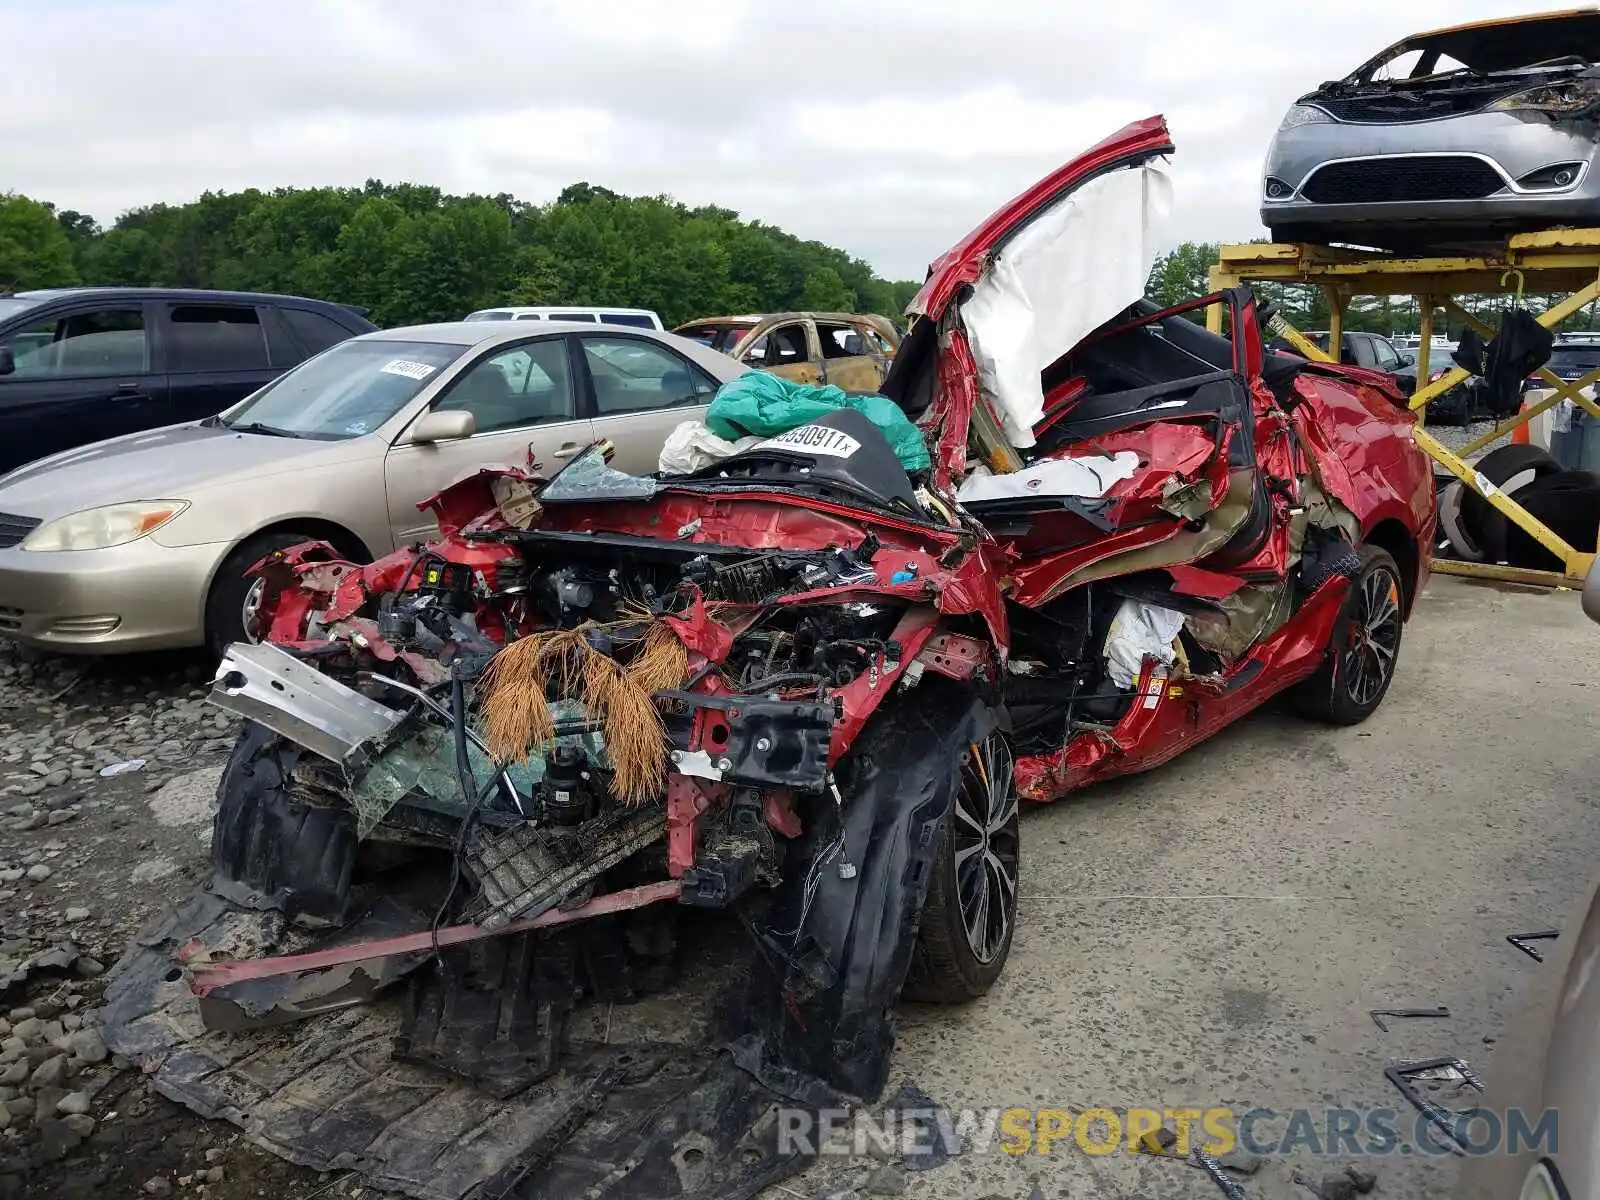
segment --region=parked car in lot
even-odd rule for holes
[[[1418,365],[1422,339],[1417,335],[1390,336],[1389,341],[1407,364],[1414,366]],[[1429,361],[1430,373],[1442,364],[1448,364],[1454,347],[1447,337],[1435,336],[1429,340]]]
[[[555,323],[463,322],[374,332],[336,345],[270,383],[223,414],[105,441],[43,459],[0,478],[0,636],[61,651],[104,652],[229,642],[246,635],[255,601],[243,572],[270,551],[314,537],[327,538],[356,560],[381,555],[435,531],[432,516],[418,511],[418,502],[479,466],[541,464],[553,469],[599,437],[613,441],[619,468],[648,472],[673,426],[702,412],[718,386],[747,369],[690,341],[654,331]]]
[[[1405,395],[1410,395],[1415,391],[1417,380],[1417,364],[1415,358],[1409,359],[1386,338],[1381,335],[1362,332],[1346,332],[1341,335],[1340,363],[1379,371],[1390,376]],[[1328,351],[1329,331],[1312,331],[1304,335],[1322,350]]]
[[[474,311],[463,318],[468,321],[503,320],[596,323],[663,330],[664,326],[658,314],[651,310],[632,308],[568,306],[503,306],[495,308]]]
[[[1594,111],[1600,100],[1600,11],[1591,8],[1480,22],[1414,35],[1392,45],[1338,81],[1328,82],[1300,97],[1288,111],[1269,148],[1263,175],[1260,217],[1278,242],[1341,241],[1417,253],[1497,239],[1509,231],[1600,221],[1600,147],[1594,136]]]
[[[727,354],[750,367],[770,372],[799,383],[835,385],[847,391],[876,391],[885,377],[902,336],[894,323],[880,316],[839,313],[795,312],[770,315],[704,318],[678,327],[674,332]]]
[[[377,328],[356,309],[323,301],[279,295],[154,288],[70,288],[0,295],[0,472],[52,453],[98,440],[215,414],[325,347]]]

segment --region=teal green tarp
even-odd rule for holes
[[[873,394],[848,394],[838,387],[798,384],[767,372],[753,371],[721,386],[710,407],[705,422],[711,433],[731,441],[746,436],[771,437],[814,421],[844,407],[856,409],[874,424],[884,435],[908,473],[928,469],[931,460],[922,435],[896,403],[886,397]]]

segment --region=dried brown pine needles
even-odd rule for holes
[[[687,651],[669,626],[652,618],[627,668],[594,648],[586,636],[593,623],[568,630],[541,632],[507,644],[494,658],[477,685],[482,700],[482,732],[492,754],[501,762],[526,760],[533,751],[545,748],[556,735],[549,695],[580,701],[600,724],[614,773],[613,792],[622,804],[642,804],[657,796],[664,784],[668,757],[667,737],[651,693],[681,684],[687,672]]]

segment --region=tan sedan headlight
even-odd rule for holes
[[[84,510],[46,522],[26,537],[21,546],[26,551],[47,552],[103,549],[130,543],[146,536],[170,522],[189,506],[186,500],[158,500],[103,506]]]

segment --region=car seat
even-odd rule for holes
[[[527,418],[501,368],[495,363],[485,363],[473,369],[454,392],[437,407],[441,410],[450,411],[460,410],[473,412],[478,432],[515,427],[526,422]]]

